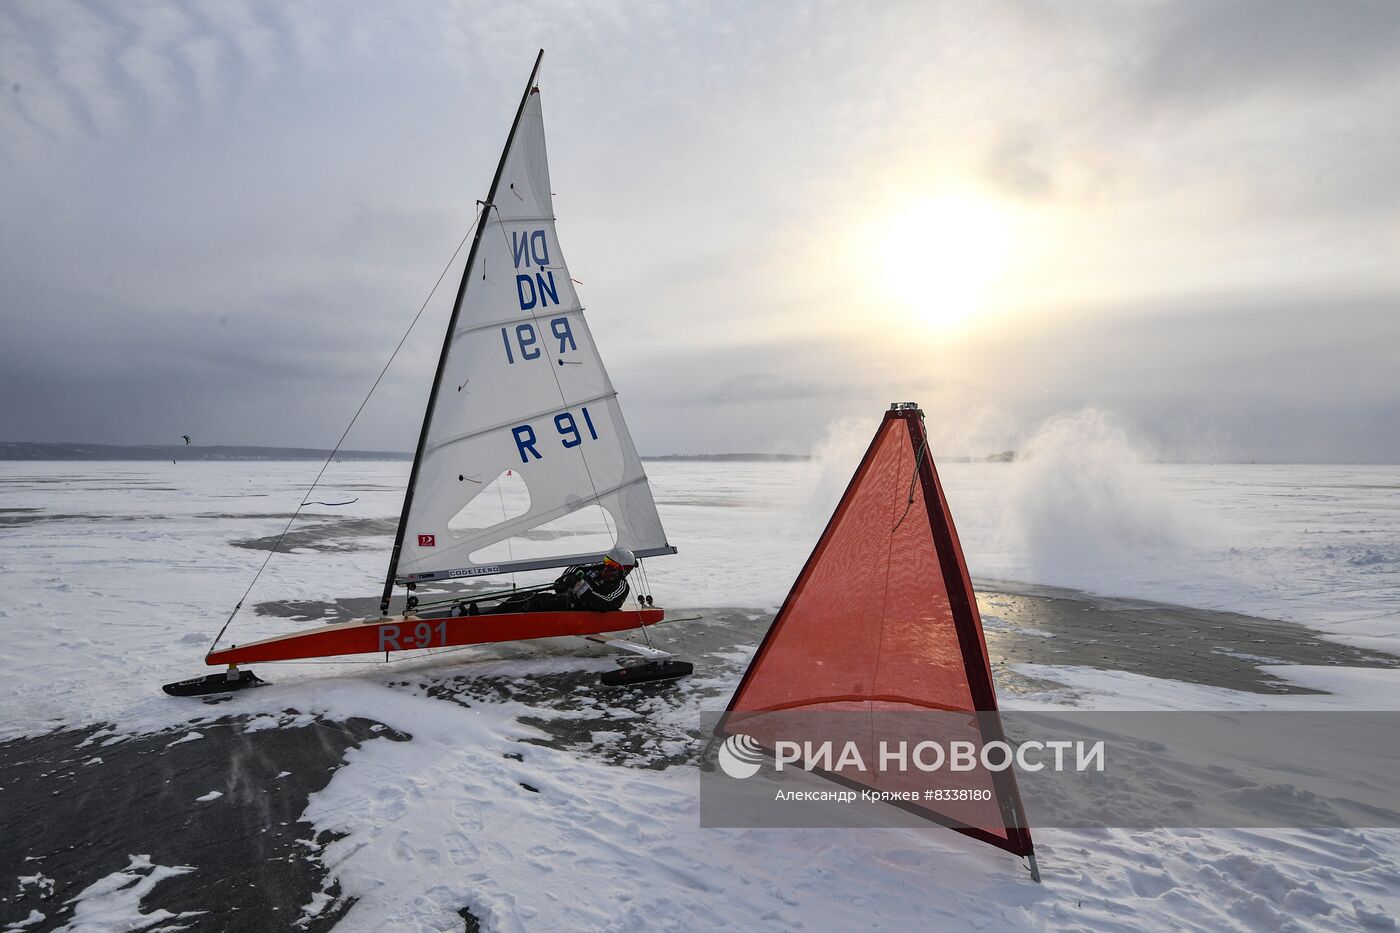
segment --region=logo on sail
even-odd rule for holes
[[[421,534],[417,536],[418,547],[435,547],[435,534]]]
[[[738,779],[750,778],[760,770],[762,756],[762,748],[756,740],[746,734],[738,733],[728,737],[720,747],[717,757],[721,770],[730,777]]]

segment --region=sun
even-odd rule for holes
[[[879,240],[877,259],[881,266],[883,286],[929,323],[942,327],[955,325],[980,311],[987,288],[1003,274],[1012,242],[1012,230],[1004,214],[988,202],[969,197],[949,196],[913,202],[890,223],[884,236]]]

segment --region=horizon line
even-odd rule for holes
[[[217,445],[121,444],[79,442],[0,441],[0,461],[9,462],[140,462],[165,458],[164,454],[173,452],[177,461],[181,453],[233,451],[299,453],[303,456],[283,458],[288,461],[328,458],[333,451],[323,448],[276,445],[232,444]],[[1383,460],[1251,459],[1181,459],[1153,458],[1148,463],[1189,465],[1400,466],[1400,462]],[[639,454],[641,460],[697,460],[810,461],[816,458],[809,453],[738,451],[715,452],[675,452]],[[56,448],[89,448],[95,454],[99,452],[139,451],[162,452],[161,457],[105,456],[13,456],[14,448],[49,448],[48,453],[61,453]],[[395,461],[412,459],[413,451],[347,449],[335,452],[338,457],[365,460]],[[1003,451],[990,455],[946,454],[938,458],[944,462],[979,463],[1017,462],[1016,451]],[[245,455],[226,455],[217,459],[278,461],[277,457]],[[211,457],[187,457],[193,461]]]

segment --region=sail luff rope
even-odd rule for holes
[[[479,207],[476,215],[433,286],[364,397],[338,440],[300,501],[304,504],[316,487],[341,447],[374,392],[424,312],[441,283],[481,218],[482,213]],[[213,652],[278,549],[300,513],[303,506],[299,505],[292,514],[244,592],[215,637],[205,656]]]

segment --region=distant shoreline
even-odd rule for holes
[[[102,444],[18,442],[0,442],[0,461],[119,461],[149,462],[166,460],[183,461],[324,461],[330,454],[329,449],[247,446],[108,445]],[[709,454],[701,453],[641,455],[641,459],[648,462],[785,463],[811,462],[812,455],[735,452]],[[1386,466],[1395,464],[1362,461],[1172,460],[1153,460],[1152,463],[1175,464],[1265,466]],[[410,451],[381,451],[343,450],[336,453],[336,460],[363,461],[412,461]],[[1014,450],[980,457],[946,455],[937,457],[939,463],[1011,463],[1020,459]]]
[[[193,461],[250,461],[325,460],[332,452],[324,449],[245,446],[108,445],[100,444],[0,442],[0,461],[149,461],[178,460]],[[413,459],[410,452],[343,450],[335,453],[338,460],[382,461],[407,461]]]
[[[115,445],[68,443],[0,442],[0,461],[272,461],[325,460],[331,452],[325,449],[249,446]],[[810,455],[746,453],[723,453],[719,454],[674,454],[643,456],[642,460],[655,461],[764,462],[803,462],[811,459]],[[341,450],[336,453],[336,460],[367,461],[410,461],[414,455],[409,451],[383,451]]]

